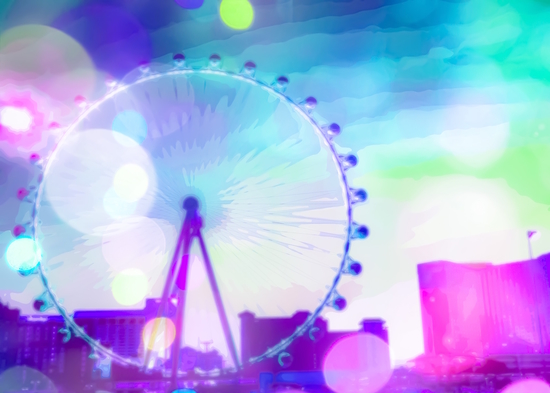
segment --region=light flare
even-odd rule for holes
[[[40,260],[40,249],[34,240],[30,238],[18,238],[11,243],[7,248],[5,257],[7,262],[14,270],[21,271],[29,271],[35,268],[38,264]]]
[[[27,109],[10,106],[6,106],[0,110],[0,124],[5,127],[16,133],[26,132],[31,128],[33,120],[31,113]]]

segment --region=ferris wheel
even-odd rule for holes
[[[188,67],[181,53],[168,65],[143,65],[120,82],[108,81],[109,92],[93,104],[78,96],[76,102],[82,109],[79,118],[68,127],[48,158],[32,157],[40,172],[31,191],[32,209],[29,232],[41,251],[38,265],[32,269],[21,269],[21,274],[38,274],[46,290],[37,302],[43,312],[49,304],[66,319],[63,334],[80,336],[91,345],[96,356],[105,356],[118,363],[143,367],[158,367],[150,358],[164,356],[152,345],[159,323],[142,343],[143,350],[139,357],[129,357],[108,348],[88,335],[74,320],[74,310],[136,309],[147,298],[162,298],[156,320],[162,319],[163,305],[176,304],[178,309],[172,346],[172,360],[182,346],[210,339],[227,360],[224,367],[231,371],[281,354],[296,337],[310,334],[310,329],[325,307],[344,309],[347,301],[336,291],[342,274],[358,275],[362,266],[349,257],[350,242],[368,237],[368,228],[353,221],[353,205],[367,200],[366,191],[349,187],[346,171],[358,164],[355,155],[339,155],[332,141],[340,132],[340,125],[320,122],[315,114],[316,98],[310,97],[295,102],[285,94],[289,80],[281,75],[271,85],[255,78],[256,65],[248,61],[238,73],[222,69],[220,56],[212,55],[206,67]],[[248,359],[239,359],[239,314],[248,310],[260,316],[280,317],[291,315],[298,310],[310,310],[309,317],[297,330],[261,355]]]

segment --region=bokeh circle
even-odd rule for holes
[[[514,382],[505,387],[502,391],[502,393],[550,393],[550,385],[545,381],[541,379],[535,378],[525,379]]]
[[[96,75],[95,67],[87,52],[75,39],[61,31],[51,27],[40,25],[21,25],[5,31],[0,35],[0,87],[12,84],[20,87],[31,86],[47,95],[52,99],[65,104],[70,104],[77,95],[87,96],[95,89]]]
[[[36,369],[25,366],[16,366],[3,371],[0,375],[0,393],[5,393],[31,391],[45,391],[53,393],[57,393],[58,390],[53,382],[45,375]]]
[[[327,385],[337,393],[374,393],[383,388],[390,379],[393,372],[390,359],[389,347],[383,340],[371,334],[352,334],[337,341],[326,354],[323,365],[323,371]]]

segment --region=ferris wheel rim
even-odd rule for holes
[[[346,212],[346,238],[343,244],[343,251],[341,261],[332,283],[317,308],[312,311],[304,323],[299,326],[294,333],[260,355],[247,361],[243,359],[243,366],[254,364],[281,353],[298,337],[303,335],[312,325],[326,307],[334,293],[344,271],[349,254],[349,249],[352,238],[353,215],[351,190],[344,166],[339,158],[340,156],[330,138],[318,123],[300,104],[292,100],[288,95],[265,82],[236,72],[221,69],[201,68],[177,68],[170,70],[144,75],[133,81],[116,87],[96,101],[86,107],[64,132],[62,136],[49,155],[44,161],[42,172],[42,180],[37,188],[36,198],[33,205],[32,214],[31,236],[34,241],[38,243],[37,232],[39,225],[39,217],[40,205],[43,199],[44,187],[52,163],[70,135],[74,133],[76,128],[85,117],[98,108],[101,104],[133,86],[164,77],[187,75],[214,75],[232,78],[260,88],[287,104],[309,124],[330,153],[337,170]],[[142,363],[118,354],[103,345],[99,342],[87,335],[83,328],[78,325],[56,296],[48,280],[41,258],[37,266],[37,271],[44,287],[55,308],[63,318],[68,332],[73,331],[75,336],[79,337],[88,343],[92,348],[94,354],[101,354],[110,358],[121,365],[143,367]]]

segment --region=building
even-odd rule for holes
[[[66,327],[62,316],[21,316],[19,311],[0,304],[0,374],[5,370],[17,366],[27,366],[39,371],[64,389],[75,391],[98,379],[111,379],[111,364],[98,364],[105,361],[90,359],[91,347],[83,340],[73,336],[69,341],[64,342],[65,336],[59,332]],[[91,337],[123,357],[138,358],[143,347],[142,330],[146,322],[157,317],[160,299],[147,299],[145,308],[141,310],[75,311],[74,320]],[[175,317],[175,307],[171,302],[165,316],[171,318]]]
[[[0,305],[0,372],[16,366],[28,366],[41,372],[55,383],[60,393],[88,391],[99,388],[115,391],[143,388],[153,391],[164,391],[167,382],[159,372],[144,373],[136,367],[124,367],[91,357],[91,349],[85,341],[74,336],[66,342],[64,334],[59,333],[66,326],[61,316],[21,316],[19,311]],[[292,342],[283,354],[266,360],[246,369],[243,378],[254,385],[261,374],[266,372],[276,374],[272,382],[288,382],[288,378],[297,383],[319,385],[323,379],[321,371],[324,357],[332,345],[340,338],[349,334],[367,332],[378,336],[387,342],[388,334],[384,321],[380,319],[364,320],[357,332],[330,332],[324,319],[318,318],[308,332]],[[160,301],[149,298],[142,310],[76,311],[73,319],[91,337],[124,357],[139,358],[143,355],[142,329],[148,321],[156,318]],[[258,318],[250,312],[241,313],[242,355],[244,360],[258,356],[290,335],[308,319],[310,313],[300,312],[289,318]],[[182,348],[183,355],[191,353],[191,358],[183,356],[181,360],[187,359],[191,364],[182,368],[191,371],[197,368],[208,371],[220,367],[223,358],[214,350],[199,352],[190,348]],[[172,304],[165,316],[174,317],[176,308]]]
[[[420,264],[418,268],[425,350],[425,354],[466,354],[482,357],[509,354],[538,354],[550,352],[550,289],[548,277],[548,265],[550,261],[550,253],[534,260],[495,265],[489,263],[477,264],[460,264],[443,261]]]
[[[360,332],[369,333],[382,339],[387,344],[389,344],[389,336],[387,327],[385,321],[381,319],[364,319],[361,323],[361,328]]]
[[[63,342],[64,336],[58,332],[65,326],[63,319],[59,316],[35,317],[21,316],[18,310],[12,310],[5,306],[0,304],[0,373],[13,367],[20,366],[26,366],[39,371],[53,382],[63,391],[74,391],[83,387],[89,381],[95,363],[89,358],[90,348],[86,342],[78,338],[74,338],[67,342]]]
[[[142,340],[142,334],[143,328],[148,321],[156,318],[160,303],[160,299],[147,299],[145,308],[138,310],[115,310],[83,311],[76,311],[74,317],[75,323],[82,327],[90,337],[108,347],[115,353],[128,358],[139,358],[143,349]],[[169,301],[169,306],[165,313],[164,317],[175,318],[176,306]]]
[[[17,342],[19,335],[19,326],[18,324],[20,316],[19,310],[11,309],[0,302],[0,373],[15,364],[18,352],[18,347]]]
[[[388,332],[384,321],[380,319],[369,319],[361,322],[361,327],[358,331],[334,332],[328,330],[327,321],[319,316],[306,334],[295,339],[282,354],[253,365],[247,371],[251,377],[266,372],[273,373],[293,371],[321,371],[324,358],[331,346],[339,339],[345,336],[356,333],[372,333],[388,343]],[[259,356],[292,334],[306,321],[310,314],[304,311],[300,311],[288,318],[257,318],[252,312],[244,312],[239,315],[241,322],[241,360],[244,365],[249,359]]]

